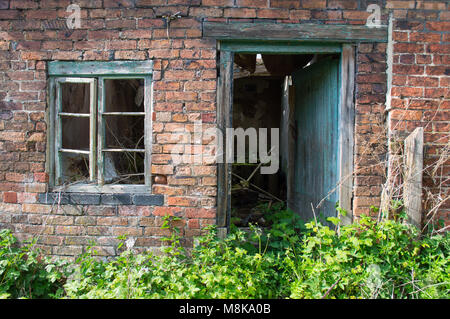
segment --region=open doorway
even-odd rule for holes
[[[231,122],[233,129],[255,130],[266,129],[268,134],[267,141],[272,141],[271,133],[273,128],[279,130],[279,145],[277,152],[279,167],[273,174],[261,174],[260,168],[262,164],[260,158],[252,163],[249,155],[251,139],[248,135],[245,141],[245,162],[239,162],[235,158],[231,166],[230,211],[231,222],[238,227],[247,227],[249,223],[256,223],[261,226],[267,226],[267,220],[263,217],[267,207],[279,203],[297,213],[305,220],[313,219],[313,208],[324,217],[335,216],[335,205],[338,200],[338,192],[334,190],[339,180],[339,140],[340,54],[253,54],[235,53],[233,66],[232,113]],[[268,143],[266,152],[271,152],[274,148]]]

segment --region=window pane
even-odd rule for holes
[[[105,112],[144,112],[144,79],[105,79]]]
[[[61,83],[61,101],[62,103],[61,108],[61,112],[70,113],[90,113],[90,94],[89,83]]]
[[[104,117],[106,148],[117,148],[140,149],[144,149],[144,116],[128,116],[106,115]]]
[[[89,182],[89,155],[85,154],[78,154],[61,152],[60,156],[61,158],[61,180],[60,184],[68,184],[76,182]]]
[[[145,184],[144,173],[144,167],[145,153],[139,152],[105,152],[104,163],[104,169],[105,183],[110,184]]]
[[[85,150],[89,150],[90,126],[89,118],[71,117],[61,116],[62,149]]]

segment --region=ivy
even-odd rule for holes
[[[450,237],[448,233],[437,235],[427,234],[420,238],[417,229],[398,220],[384,220],[380,222],[364,215],[351,225],[340,226],[339,217],[346,213],[341,210],[337,217],[328,218],[331,228],[315,220],[304,224],[295,214],[281,206],[266,207],[266,216],[272,226],[265,229],[253,224],[248,232],[235,227],[224,240],[217,239],[215,226],[207,227],[192,249],[184,249],[181,244],[182,239],[176,225],[177,217],[165,217],[162,226],[170,234],[163,239],[163,254],[139,253],[134,252],[134,240],[122,236],[118,248],[123,251],[118,257],[108,260],[102,260],[95,256],[94,243],[71,264],[45,258],[34,246],[34,242],[19,246],[9,230],[0,231],[0,296],[6,298],[225,298],[449,298],[450,286],[449,255]]]

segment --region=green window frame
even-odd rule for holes
[[[152,61],[78,62],[69,62],[53,61],[48,63],[49,77],[49,106],[48,118],[49,127],[47,161],[51,187],[53,191],[78,192],[117,193],[125,192],[151,193],[151,160],[152,138],[152,113],[153,109],[152,102],[152,75],[153,65]],[[105,80],[114,79],[142,79],[144,83],[144,112],[106,112]],[[120,148],[108,149],[105,145],[105,117],[110,115],[133,116],[144,116],[144,148]],[[137,152],[144,153],[144,184],[109,184],[105,182],[105,156],[106,152]],[[62,147],[62,117],[71,118],[89,118],[89,150],[82,150],[66,149]],[[81,83],[88,84],[90,89],[89,104],[89,113],[68,113],[62,112],[62,101],[61,86],[65,83]],[[62,168],[62,156],[65,153],[86,154],[89,158],[89,182],[82,182],[66,185],[61,184]]]

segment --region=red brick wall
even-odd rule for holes
[[[393,58],[393,83],[391,104],[392,108],[390,119],[391,131],[396,134],[405,135],[420,126],[424,128],[424,199],[425,221],[432,217],[443,220],[450,225],[450,201],[448,197],[450,193],[450,154],[448,150],[450,146],[450,14],[448,1],[388,1],[386,6],[393,9],[393,15],[395,19],[393,26],[394,53]],[[440,203],[439,209],[433,210]]]
[[[368,4],[377,3],[382,7],[382,23],[387,24],[388,11],[383,4],[393,9],[396,19],[394,37],[395,42],[393,106],[398,110],[392,112],[392,122],[398,119],[398,112],[404,112],[402,129],[409,131],[426,123],[435,109],[438,98],[448,88],[449,26],[448,4],[443,1],[276,0],[44,0],[0,0],[0,226],[14,229],[20,239],[38,236],[41,247],[51,254],[70,256],[77,254],[92,240],[96,240],[100,254],[112,255],[116,254],[117,236],[124,234],[137,237],[136,248],[161,246],[161,215],[172,214],[182,217],[179,226],[188,246],[203,226],[215,222],[216,192],[216,167],[213,163],[202,165],[172,165],[170,151],[174,144],[173,133],[180,131],[192,131],[194,121],[200,119],[214,127],[216,106],[216,41],[202,38],[201,21],[270,21],[274,23],[310,23],[365,24],[369,14],[366,10]],[[152,173],[161,177],[153,186],[153,193],[164,195],[164,206],[72,205],[47,205],[38,203],[38,195],[47,191],[48,176],[45,172],[47,127],[45,119],[47,91],[47,61],[58,60],[84,61],[95,60],[154,60],[154,105]],[[385,175],[386,131],[383,115],[387,88],[386,75],[386,44],[360,43],[357,48],[355,167],[354,214],[368,213],[371,205],[379,206],[381,187]],[[449,133],[448,100],[440,105],[442,109],[426,130],[427,160],[433,158],[449,138],[435,139]],[[65,28],[66,7],[72,2],[81,6],[81,28],[73,30]],[[160,17],[168,12],[180,12],[183,17],[170,23],[168,40],[165,20]],[[416,106],[405,111],[401,97],[411,97]],[[197,153],[202,149],[192,147],[192,152]]]

